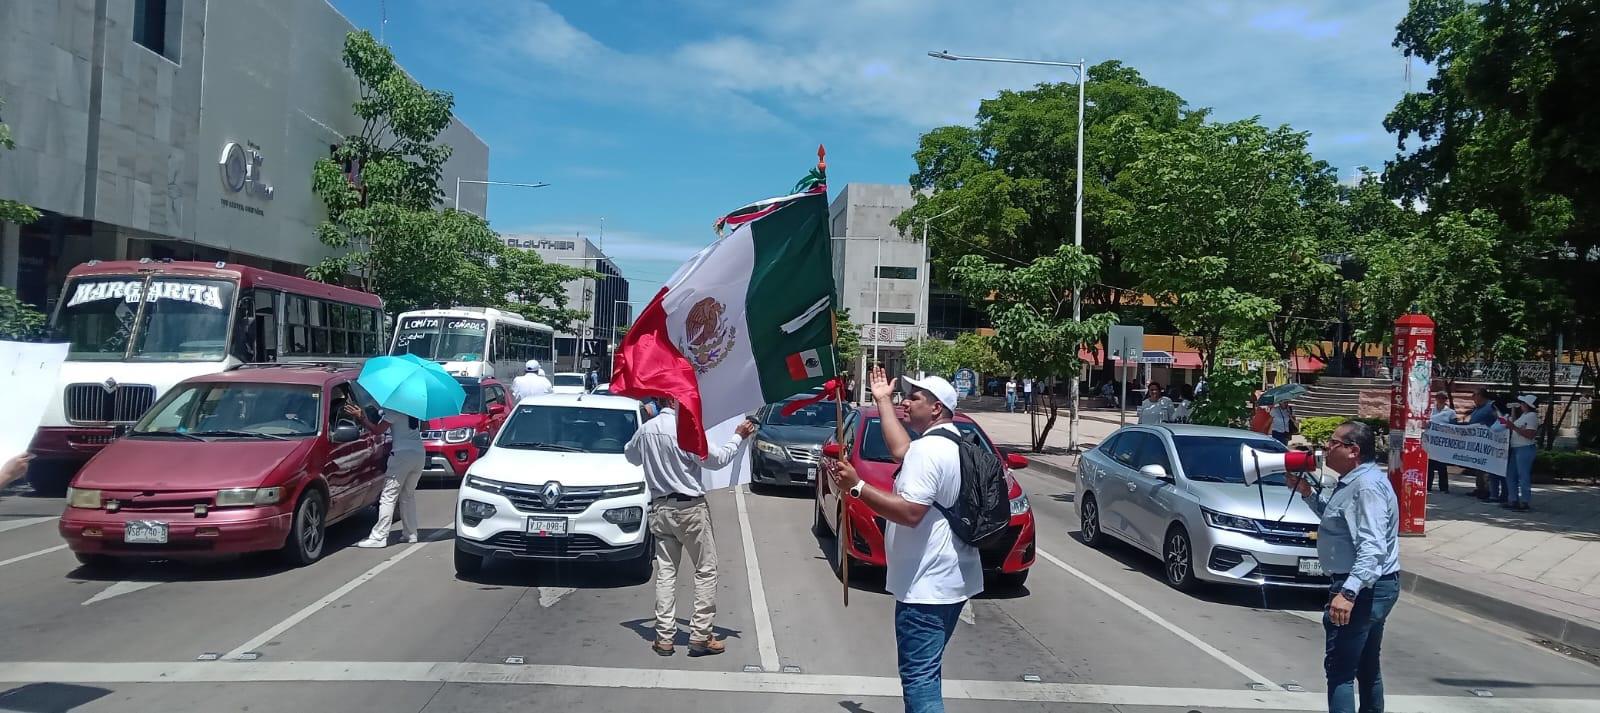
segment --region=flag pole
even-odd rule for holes
[[[836,308],[830,310],[831,335],[833,344],[834,363],[836,375],[834,379],[835,391],[834,397],[836,413],[835,441],[843,448],[845,441],[845,423],[844,404],[846,396],[845,378],[840,366],[839,353],[838,313]],[[840,575],[842,586],[843,605],[848,608],[849,598],[849,561],[848,548],[851,541],[849,519],[845,508],[841,506],[839,524],[836,535],[839,539]],[[826,151],[824,145],[819,144],[817,151],[817,172],[825,176],[826,166]],[[841,453],[844,458],[849,454]]]

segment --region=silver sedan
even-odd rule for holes
[[[1075,503],[1081,519],[1082,540],[1094,548],[1113,536],[1163,560],[1165,581],[1176,589],[1191,590],[1200,582],[1316,588],[1329,586],[1316,552],[1317,515],[1285,486],[1283,472],[1264,474],[1259,486],[1246,484],[1241,444],[1270,453],[1284,453],[1285,447],[1264,435],[1248,431],[1193,425],[1167,424],[1124,427],[1081,457]]]

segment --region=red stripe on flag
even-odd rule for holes
[[[682,448],[703,458],[709,453],[702,418],[701,402],[694,368],[673,343],[667,328],[667,315],[662,304],[667,288],[663,288],[641,312],[626,334],[615,356],[614,372],[611,378],[612,393],[638,399],[653,397],[669,397],[678,400],[677,417],[678,440]]]
[[[808,375],[803,356],[798,353],[789,355],[786,359],[786,364],[790,378],[797,381],[803,381],[807,379]]]

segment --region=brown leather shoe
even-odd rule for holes
[[[652,645],[653,651],[661,656],[669,656],[673,655],[675,650],[673,642],[668,639],[657,639]]]
[[[712,637],[708,637],[707,639],[698,641],[691,640],[689,644],[689,656],[694,657],[722,654],[726,649],[723,642]]]

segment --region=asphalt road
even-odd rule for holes
[[[315,566],[287,570],[257,558],[204,565],[150,562],[101,579],[81,571],[54,531],[61,501],[17,496],[0,500],[0,711],[97,713],[103,711],[619,711],[900,711],[891,625],[892,599],[882,591],[882,573],[862,572],[845,609],[827,558],[832,545],[810,535],[811,501],[807,492],[714,493],[721,572],[717,624],[730,650],[717,658],[659,657],[649,650],[652,586],[599,567],[494,565],[473,581],[457,580],[452,571],[450,529],[455,490],[426,489],[419,494],[425,542],[367,551],[350,546],[370,527],[371,515],[341,524],[329,533],[333,551]],[[1095,552],[1079,543],[1069,483],[1024,472],[1039,525],[1040,558],[1024,592],[975,600],[952,642],[944,669],[950,711],[1312,711],[1322,707],[1320,596],[1227,589],[1185,596],[1162,585],[1157,564],[1123,546]],[[1600,713],[1600,668],[1547,651],[1506,628],[1405,597],[1390,618],[1384,664],[1391,712]]]

